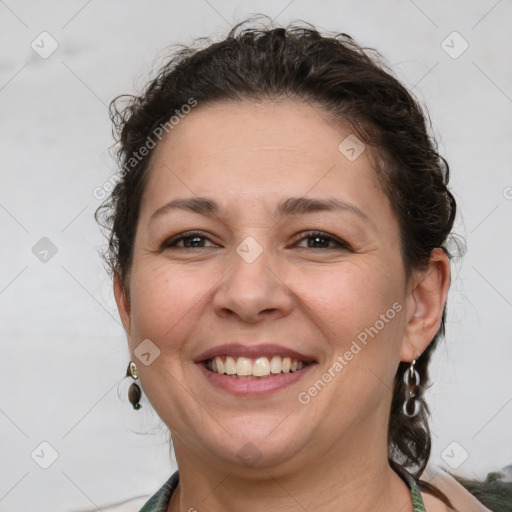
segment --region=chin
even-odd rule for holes
[[[245,473],[258,473],[258,470],[277,468],[291,462],[306,442],[304,438],[305,434],[303,426],[298,425],[294,428],[290,428],[290,424],[286,424],[286,430],[279,432],[279,426],[287,414],[281,416],[257,420],[248,418],[252,423],[250,427],[244,429],[243,425],[223,424],[225,429],[233,435],[225,434],[221,439],[213,440],[204,440],[209,452],[223,459],[226,465],[237,467],[236,471],[241,470]]]

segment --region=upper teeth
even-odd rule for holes
[[[305,362],[287,357],[276,356],[270,358],[264,356],[253,359],[245,357],[219,356],[212,359],[207,362],[207,368],[216,373],[244,376],[266,376],[270,374],[278,374],[282,372],[287,373],[302,369]]]

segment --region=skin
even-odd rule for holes
[[[141,205],[130,277],[126,287],[116,278],[114,282],[115,297],[144,392],[171,433],[181,479],[167,511],[297,511],[301,510],[360,512],[413,511],[409,488],[388,465],[386,432],[392,395],[392,383],[400,361],[411,361],[423,352],[438,330],[449,287],[450,263],[441,249],[433,250],[429,268],[406,279],[400,250],[398,221],[376,178],[369,147],[355,161],[349,161],[337,147],[351,131],[335,127],[321,110],[304,103],[288,100],[281,102],[222,103],[196,106],[154,150]],[[192,361],[205,349],[236,340],[252,343],[271,341],[313,356],[319,363],[298,382],[267,397],[238,397],[211,385]],[[372,325],[397,302],[403,307],[308,404],[300,404],[296,396],[310,387],[348,350],[359,333]],[[369,218],[368,222],[348,211],[323,211],[277,218],[272,215],[277,203],[289,197],[336,198],[355,204]],[[222,206],[218,218],[175,209],[150,221],[151,213],[172,199],[200,196],[215,199]],[[163,247],[167,239],[189,230],[203,230],[205,236],[191,246]],[[159,348],[161,354],[148,366],[141,364],[133,351],[147,338]],[[235,250],[250,235],[262,247],[262,254],[249,265]],[[250,441],[262,456],[255,466],[247,467],[236,454]],[[328,241],[303,238],[308,230],[319,230],[348,243],[352,251]],[[429,499],[428,512],[446,510],[439,501]]]

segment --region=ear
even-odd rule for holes
[[[124,329],[127,335],[129,335],[130,327],[130,305],[126,295],[124,286],[120,277],[116,274],[114,277],[113,286],[114,294],[117,306],[121,319]]]
[[[451,276],[450,269],[450,262],[448,257],[440,247],[432,250],[428,270],[420,272],[414,272],[409,281],[409,291],[406,299],[405,316],[406,323],[401,351],[401,361],[411,361],[418,358],[428,346],[439,329],[449,289]]]

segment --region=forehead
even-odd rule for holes
[[[317,108],[301,101],[280,101],[223,103],[199,105],[180,120],[154,150],[148,170],[148,178],[141,207],[141,216],[149,216],[155,208],[176,197],[204,196],[216,196],[219,202],[230,206],[233,210],[264,200],[272,208],[285,197],[320,196],[337,196],[377,215],[382,215],[387,202],[373,167],[373,158],[368,147],[355,159],[343,150],[354,141],[355,134],[347,127],[334,126],[327,114]],[[356,151],[360,151],[362,146],[358,147],[356,138]]]

